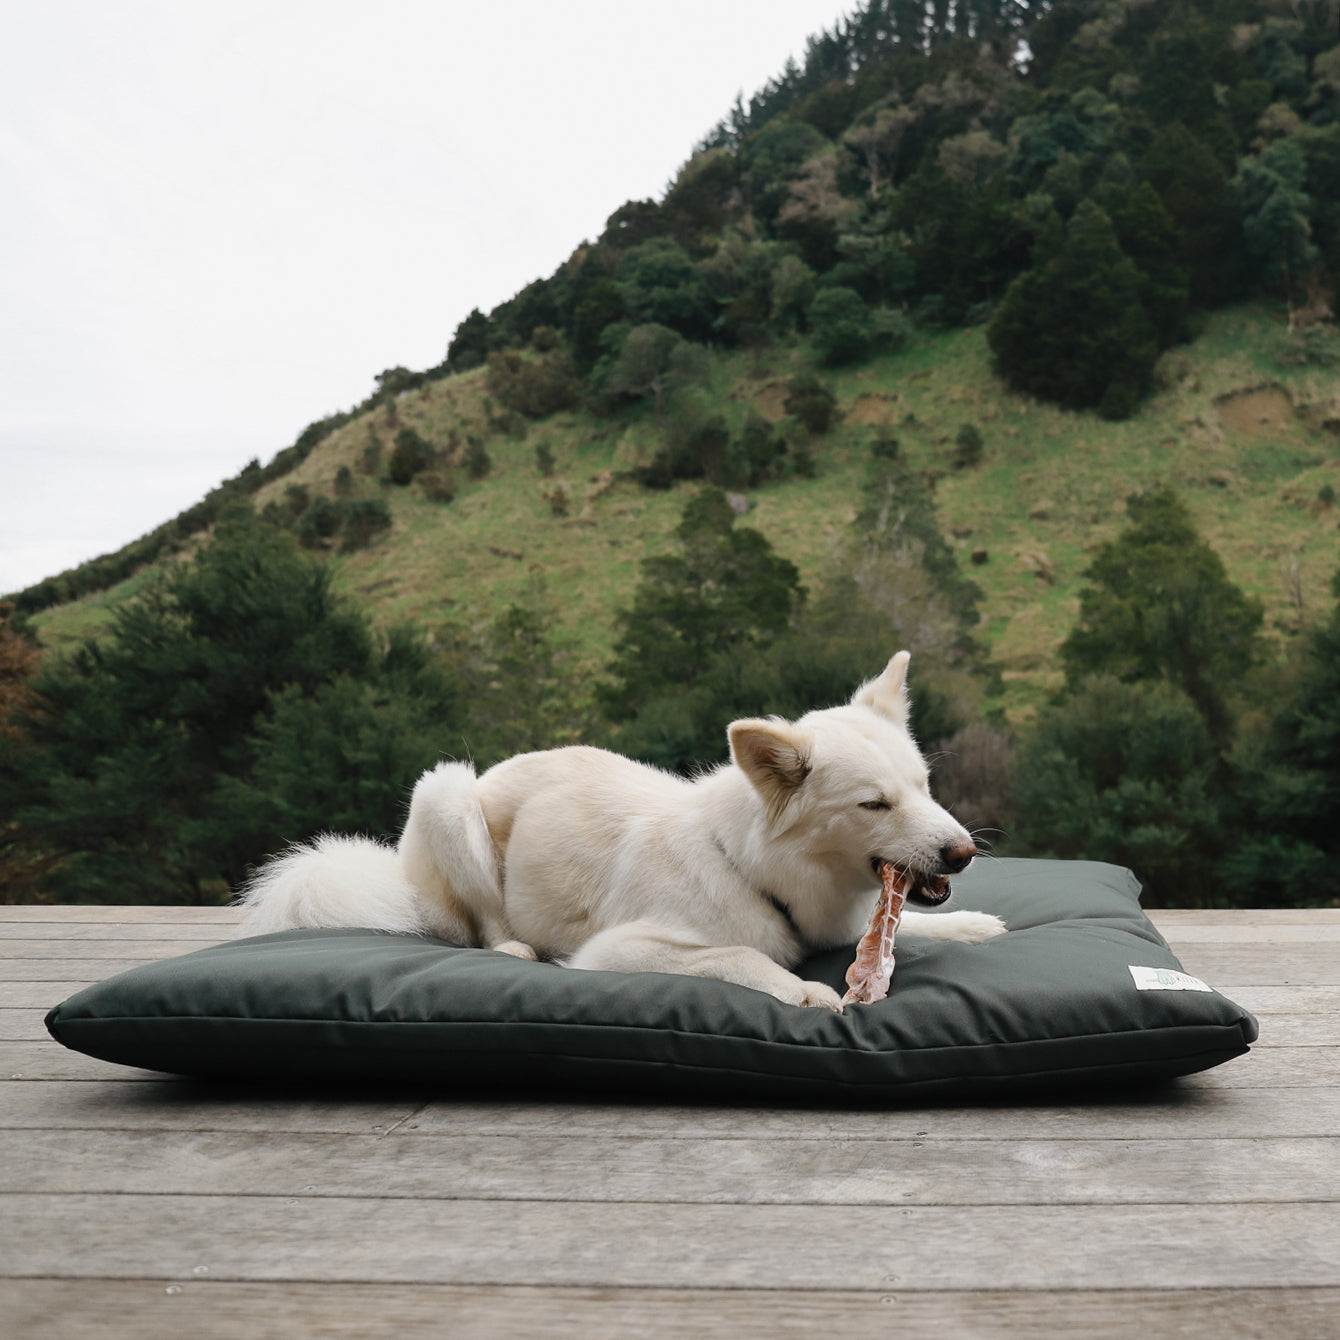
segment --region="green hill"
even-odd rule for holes
[[[1073,623],[1082,574],[1095,547],[1121,529],[1126,494],[1162,481],[1177,487],[1239,586],[1265,603],[1271,635],[1282,641],[1327,608],[1328,583],[1340,557],[1340,509],[1323,499],[1327,485],[1340,492],[1340,390],[1333,370],[1285,365],[1287,335],[1281,315],[1257,307],[1215,313],[1195,342],[1168,355],[1159,380],[1169,383],[1126,422],[1114,423],[1012,393],[993,375],[981,328],[918,336],[906,351],[831,375],[843,417],[816,445],[817,475],[748,489],[748,518],[814,587],[832,557],[835,540],[854,520],[870,441],[882,425],[895,434],[907,459],[933,476],[941,524],[984,594],[982,629],[1003,674],[1006,715],[1018,722],[1062,679],[1055,651]],[[395,432],[382,405],[337,428],[299,466],[256,492],[257,506],[280,501],[291,484],[333,497],[339,467],[350,467],[358,494],[388,498],[395,521],[389,533],[361,553],[331,556],[336,587],[364,602],[380,623],[478,623],[508,603],[533,600],[537,578],[585,673],[596,672],[610,654],[615,612],[630,603],[641,559],[666,548],[690,482],[666,492],[647,490],[625,476],[650,458],[659,440],[649,412],[602,418],[586,410],[564,411],[513,437],[489,425],[483,368],[401,393],[394,421],[444,443],[452,429],[480,435],[494,464],[487,478],[461,481],[452,503],[431,502],[418,485],[400,489],[359,472],[370,439],[389,447]],[[751,405],[774,418],[798,348],[722,355],[712,373],[718,397],[737,421]],[[48,609],[33,619],[45,645],[64,646],[106,627],[117,604],[140,588],[140,576],[92,597]],[[979,468],[953,469],[954,435],[967,422],[980,427],[986,449]],[[560,484],[570,497],[567,516],[556,516],[546,497]],[[543,477],[535,460],[542,442],[556,459],[553,479]],[[988,561],[974,567],[969,556],[981,548]]]

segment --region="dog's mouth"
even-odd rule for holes
[[[946,875],[928,874],[917,871],[910,871],[912,882],[907,894],[907,900],[924,906],[936,906],[945,902],[951,894],[950,878]],[[871,857],[871,866],[876,875],[880,875],[880,867],[884,858]]]

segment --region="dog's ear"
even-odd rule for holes
[[[910,655],[908,651],[901,651],[892,657],[882,674],[863,685],[857,690],[852,700],[852,706],[865,706],[905,728],[908,724],[910,707],[906,678]]]
[[[782,720],[744,719],[733,722],[727,729],[732,758],[767,802],[771,812],[777,813],[804,782],[811,770],[809,758],[811,741],[807,733]]]

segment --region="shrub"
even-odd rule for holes
[[[388,464],[388,474],[392,483],[406,487],[419,472],[429,467],[433,462],[435,454],[431,445],[414,429],[407,427],[401,429],[396,435],[395,446]]]
[[[478,480],[488,475],[492,468],[492,462],[483,440],[471,435],[467,439],[467,448],[464,460],[467,471],[471,479]]]
[[[984,444],[980,430],[974,424],[964,424],[957,432],[953,466],[957,469],[971,468],[980,464],[983,458]]]
[[[573,362],[562,351],[552,350],[540,358],[530,359],[515,351],[495,352],[488,355],[488,385],[490,393],[504,409],[532,419],[539,419],[575,404],[580,394],[580,382]]]
[[[364,475],[375,476],[380,472],[383,446],[374,429],[369,425],[368,440],[360,455],[359,468]]]
[[[430,501],[449,504],[454,498],[457,491],[454,472],[447,468],[442,469],[423,471],[417,477],[417,482],[423,491],[425,497]]]
[[[353,474],[347,465],[341,465],[337,471],[333,485],[335,496],[340,499],[347,499],[352,496],[354,489]]]
[[[365,548],[378,536],[391,527],[392,517],[386,502],[381,499],[364,499],[350,502],[345,509],[342,533],[341,552],[347,553]]]
[[[811,433],[824,434],[832,424],[836,409],[836,398],[828,387],[813,373],[802,373],[790,379],[784,405],[786,412],[795,416]]]
[[[342,519],[342,508],[326,495],[318,494],[312,501],[302,516],[299,531],[299,542],[306,548],[316,548],[336,534]]]
[[[873,350],[876,333],[872,314],[858,293],[848,287],[832,287],[821,290],[811,303],[807,315],[815,348],[825,366],[839,366],[865,360]]]
[[[547,479],[553,477],[556,463],[552,450],[547,442],[538,443],[535,449],[537,466],[542,476]]]
[[[634,470],[634,477],[647,488],[668,490],[676,480],[708,479],[717,482],[721,480],[726,467],[731,435],[721,414],[704,415],[688,406],[673,417],[663,443],[648,465]]]

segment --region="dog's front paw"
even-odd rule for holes
[[[509,940],[490,946],[495,950],[529,961],[538,961],[538,955],[534,948],[526,943],[515,940]]]
[[[1006,932],[1008,928],[1001,918],[991,914],[973,911],[959,911],[940,915],[936,920],[943,925],[943,939],[972,944],[979,944]]]
[[[791,1002],[803,1007],[818,1007],[841,1013],[843,1009],[840,995],[824,983],[813,981],[797,981],[800,989],[799,998]]]

